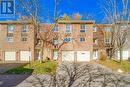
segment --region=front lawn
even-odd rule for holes
[[[130,62],[128,61],[123,61],[121,65],[119,62],[112,60],[107,60],[105,61],[99,61],[95,62],[98,63],[111,69],[112,69],[112,70],[117,72],[121,70],[121,72],[122,70],[124,74],[125,73],[130,74]]]
[[[57,67],[57,62],[55,61],[48,61],[44,63],[35,62],[30,64],[28,64],[15,68],[11,69],[4,73],[7,74],[49,74],[55,72]]]

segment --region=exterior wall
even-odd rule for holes
[[[94,24],[94,22],[82,21],[74,21],[76,22],[71,21],[69,22],[59,22],[58,25],[58,30],[60,31],[54,33],[59,33],[59,38],[63,40],[66,36],[72,38],[72,42],[69,42],[65,44],[61,47],[61,51],[73,51],[74,53],[74,61],[77,61],[77,52],[80,51],[89,51],[90,53],[90,57],[92,60],[93,56],[94,50],[98,50],[98,59],[100,56],[100,52],[108,49],[107,46],[109,46],[105,44],[104,39],[106,36],[107,34],[109,37],[108,33],[106,34],[104,30],[104,28],[109,26],[111,25],[105,24]],[[28,23],[29,28],[28,26],[29,32],[27,33],[28,37],[28,40],[25,42],[21,41],[21,36],[22,22],[17,23],[17,22],[7,22],[3,23],[0,23],[0,37],[0,61],[5,61],[5,52],[12,51],[16,52],[16,61],[20,61],[20,51],[31,51],[31,59],[32,61],[37,60],[34,52],[35,50],[39,50],[40,48],[35,47],[35,42],[36,42],[35,38],[35,33],[34,29],[32,25]],[[51,39],[55,38],[53,36],[54,32],[49,33],[52,26],[51,24],[41,24],[40,32],[42,37],[44,40],[49,39],[53,40]],[[52,44],[51,46],[48,42],[44,43],[44,48],[43,58],[47,59],[45,58],[53,59],[53,53],[56,49]],[[9,25],[10,24],[15,26],[15,27],[13,35],[14,39],[13,42],[7,42],[7,25]],[[127,42],[128,42],[124,48],[124,51],[128,51],[129,53],[129,58],[130,56],[130,42],[129,44],[130,39],[129,37]],[[80,30],[80,26],[81,24],[85,24],[86,26],[86,30],[85,34],[83,31],[81,34]],[[68,34],[66,31],[66,24],[70,24],[71,26],[71,33]],[[80,42],[80,38],[83,37],[87,40],[84,42]],[[93,39],[96,38],[98,41],[98,43],[96,44],[93,43]],[[94,33],[93,30],[94,25],[97,29],[96,33],[95,31]],[[49,38],[45,36],[50,35]],[[59,59],[60,62],[63,59]]]
[[[103,31],[104,26],[101,24],[97,24],[95,25],[96,29],[96,32],[93,32],[93,39],[97,38],[95,39],[97,39],[97,44],[94,44],[93,42],[93,51],[96,50],[97,50],[98,54],[98,60],[100,57],[100,53],[104,50],[105,50],[104,36],[104,29]]]
[[[34,31],[33,26],[29,24],[28,26],[28,30],[30,31],[27,32],[28,38],[26,42],[21,41],[21,36],[22,22],[21,24],[13,23],[4,23],[0,24],[0,37],[1,35],[0,40],[0,58],[3,62],[5,59],[4,52],[7,51],[15,51],[16,53],[16,61],[20,61],[20,51],[31,51],[31,60],[34,61]],[[14,27],[13,38],[13,42],[7,42],[7,25],[10,24],[16,26]]]
[[[90,58],[92,58],[93,54],[92,56],[93,50],[93,29],[94,23],[59,23],[58,28],[59,28],[59,32],[63,33],[62,34],[61,37],[65,38],[66,36],[66,30],[65,32],[66,28],[65,29],[66,24],[70,24],[71,26],[71,30],[72,30],[69,36],[68,34],[67,36],[72,38],[72,42],[69,42],[63,45],[62,49],[61,47],[62,51],[74,51],[75,53],[73,54],[76,54],[77,51],[90,51]],[[86,32],[84,33],[83,31],[81,34],[80,29],[80,24],[85,24],[86,26]],[[80,42],[80,37],[85,37],[86,41],[84,42]],[[75,56],[76,58],[76,55],[74,55]]]

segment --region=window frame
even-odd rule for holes
[[[59,42],[58,38],[53,38],[53,41],[54,45],[58,45],[59,43]]]
[[[27,42],[28,40],[28,38],[26,37],[21,37],[21,41],[23,42]]]
[[[22,33],[26,33],[30,30],[28,30],[28,25],[26,24],[25,23],[22,27],[21,33],[22,31]],[[26,29],[25,27],[26,25]]]
[[[59,30],[59,26],[57,25],[51,30],[54,32],[58,32]]]
[[[15,28],[14,25],[7,25],[7,33],[13,33],[14,32],[14,28]],[[11,26],[12,26],[12,27]],[[10,27],[11,27],[11,28]]]
[[[105,38],[105,44],[110,44],[111,42],[111,38]]]
[[[84,37],[80,37],[80,42],[86,42],[86,38]]]
[[[14,37],[7,36],[7,42],[13,42],[14,41]]]
[[[71,33],[72,32],[72,28],[71,24],[67,24],[66,23],[65,28],[66,33]],[[69,26],[69,27],[68,28],[68,26]]]
[[[72,38],[70,37],[65,37],[64,40],[64,42],[69,43],[67,42],[72,42]],[[67,40],[69,41],[66,41]]]
[[[84,24],[80,24],[80,33],[85,33],[86,31],[86,25]],[[83,27],[84,25],[84,29]]]
[[[93,26],[93,32],[97,32],[97,27],[95,26]]]

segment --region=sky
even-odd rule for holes
[[[83,17],[83,18],[88,15],[91,15],[92,16],[92,20],[93,19],[97,22],[101,22],[103,19],[104,15],[99,3],[100,3],[99,0],[63,0],[59,6],[58,7],[59,14],[62,15],[65,13],[71,16],[73,13],[80,13]],[[44,1],[46,3],[45,6],[47,9],[48,7],[53,11],[51,8],[53,5],[53,0],[41,0],[41,2]]]
[[[91,15],[92,19],[96,21],[96,22],[100,22],[102,21],[104,17],[103,12],[100,7],[99,2],[99,0],[61,0],[63,1],[59,4],[61,5],[58,5],[58,12],[60,16],[64,14],[69,14],[67,15],[72,16],[73,13],[78,13],[82,15],[83,17],[83,18],[88,15]],[[39,3],[42,9],[41,10],[42,14],[41,15],[40,14],[41,18],[45,16],[46,16],[46,14],[49,10],[49,15],[52,16],[53,16],[53,10],[54,4],[53,0],[39,0]],[[0,21],[7,20],[14,20],[11,18],[0,18]],[[17,0],[16,0],[16,4],[17,2]],[[15,17],[16,19],[18,18],[16,17]],[[18,10],[20,9],[15,9]]]

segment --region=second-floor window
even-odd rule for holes
[[[13,42],[13,37],[9,36],[7,38],[7,42]]]
[[[59,29],[58,25],[56,26],[51,30],[54,32],[58,32]]]
[[[21,41],[26,42],[27,41],[27,37],[23,37],[22,36]]]
[[[71,33],[71,25],[70,24],[66,24],[66,31],[67,33]]]
[[[67,36],[64,40],[64,42],[71,42],[72,40],[72,38],[68,37]]]
[[[24,33],[28,32],[28,26],[27,25],[23,25],[22,28],[22,32]]]
[[[111,40],[110,38],[105,38],[105,43],[108,44],[112,41]]]
[[[80,31],[81,33],[86,32],[86,25],[85,24],[81,24],[80,27]]]
[[[98,39],[96,38],[94,38],[93,41],[94,44],[98,44]]]
[[[80,42],[85,42],[85,38],[83,36],[81,39],[80,37]]]
[[[28,35],[25,33],[21,33],[21,41],[26,42],[28,38]]]
[[[57,45],[58,43],[58,38],[54,38],[53,41],[54,45]]]
[[[13,33],[14,31],[14,26],[12,25],[8,25],[7,32],[8,33]]]
[[[13,35],[14,29],[14,25],[8,25],[7,28],[7,42],[13,42]]]
[[[93,28],[93,32],[97,32],[97,27],[95,25]]]
[[[125,30],[129,28],[128,27],[127,25],[123,25],[119,27],[121,27],[121,30]]]

